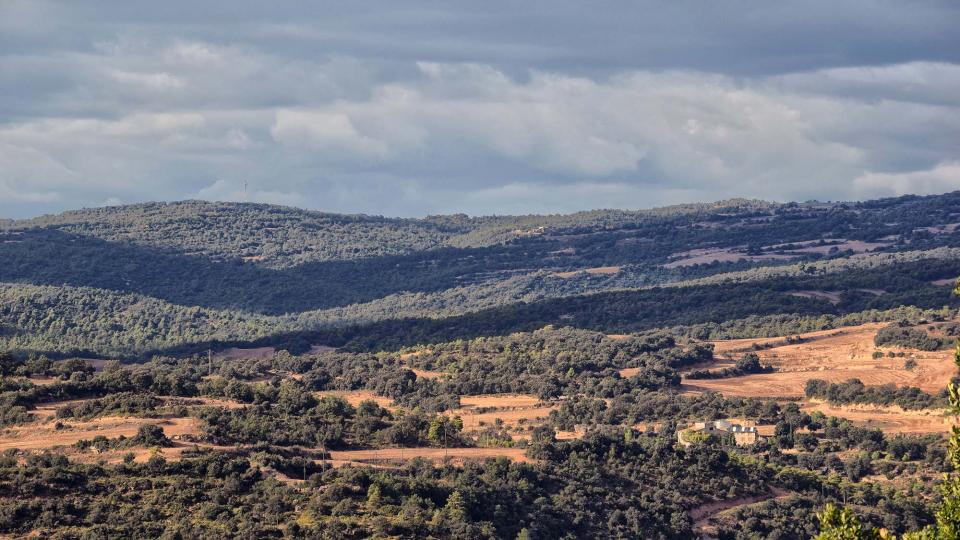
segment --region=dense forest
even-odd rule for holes
[[[411,320],[425,339],[447,339],[460,330],[477,335],[559,324],[618,331],[729,321],[759,314],[836,315],[909,306],[935,308],[952,303],[936,282],[960,275],[960,236],[952,234],[960,209],[960,193],[843,204],[775,204],[741,200],[640,211],[595,211],[566,216],[473,218],[453,216],[401,220],[366,216],[340,216],[272,206],[190,202],[105,208],[5,223],[0,233],[0,293],[4,298],[0,319],[0,344],[13,350],[96,356],[141,356],[191,343],[249,341],[269,336],[368,326],[367,334],[379,334],[385,321]],[[51,312],[63,313],[52,328],[47,320]]]
[[[736,200],[644,210],[603,210],[551,216],[434,216],[418,219],[333,214],[266,205],[182,201],[83,210],[25,220],[0,220],[0,535],[63,538],[684,538],[765,539],[810,538],[838,523],[898,535],[937,523],[946,475],[956,468],[946,436],[952,347],[960,331],[960,300],[949,293],[960,270],[960,192],[849,203],[776,203]],[[841,362],[815,365],[834,346]]]
[[[683,345],[661,332],[618,339],[583,330],[550,330],[442,344],[420,355],[329,352],[296,356],[285,353],[254,361],[158,358],[142,364],[111,364],[96,371],[86,362],[2,355],[4,422],[8,428],[47,426],[34,409],[53,402],[59,430],[75,429],[85,420],[130,416],[146,419],[193,418],[201,431],[172,441],[161,425],[143,424],[134,436],[113,438],[98,435],[78,441],[68,452],[7,449],[0,460],[0,532],[18,535],[33,531],[56,531],[59,537],[163,536],[197,538],[250,536],[340,538],[375,536],[485,538],[688,538],[694,534],[693,510],[717,500],[764,496],[772,489],[793,494],[771,506],[750,508],[749,530],[764,537],[775,532],[799,539],[817,532],[813,509],[846,499],[870,509],[861,518],[894,531],[905,531],[931,522],[932,479],[949,469],[942,437],[893,436],[773,401],[729,399],[713,394],[685,398],[673,391],[678,383],[675,370],[710,357],[710,347]],[[561,405],[519,445],[535,462],[513,464],[505,458],[438,466],[422,460],[382,467],[331,467],[331,451],[368,448],[479,447],[519,444],[507,435],[465,431],[460,417],[430,412],[459,407],[461,395],[530,391]],[[696,418],[748,417],[776,427],[774,436],[745,449],[713,436],[686,448],[676,446],[672,426]],[[403,405],[400,409],[366,401],[354,406],[335,396],[316,392],[367,389]],[[883,485],[876,477],[916,477],[915,487],[907,494]],[[559,441],[556,434],[576,424],[593,426],[583,438]],[[783,530],[783,503],[807,511]],[[442,370],[446,378],[421,378],[413,369]],[[643,420],[663,423],[655,429],[634,427]],[[718,531],[721,537],[740,535],[736,526]],[[228,409],[211,405],[221,401],[239,404]],[[639,368],[624,380],[619,369]],[[151,449],[142,460],[133,456],[141,449]],[[55,380],[39,385],[31,382],[45,376]]]

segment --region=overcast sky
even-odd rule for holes
[[[407,216],[459,212],[474,214],[545,213],[597,208],[639,208],[736,196],[777,200],[843,200],[960,190],[960,2],[812,1],[490,2],[266,2],[260,1],[180,2],[0,0],[0,217],[22,217],[77,207],[190,198],[268,202],[332,211]]]

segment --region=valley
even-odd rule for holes
[[[960,332],[960,302],[949,293],[960,270],[960,193],[841,204],[780,204],[740,200],[633,212],[601,211],[559,216],[399,219],[332,215],[264,205],[189,202],[121,207],[4,223],[0,252],[0,363],[0,534],[42,535],[62,526],[79,535],[123,528],[98,521],[99,504],[145,524],[180,518],[193,531],[247,527],[264,533],[337,531],[334,537],[516,537],[524,531],[537,537],[639,536],[733,538],[745,525],[760,538],[774,530],[801,539],[817,528],[816,514],[825,504],[855,500],[859,518],[901,532],[931,522],[938,485],[950,466],[946,436],[956,421],[943,388],[957,373],[952,344]],[[258,525],[229,523],[226,509],[264,518]],[[62,523],[49,526],[45,512],[54,504]]]

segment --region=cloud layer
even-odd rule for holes
[[[948,4],[902,7],[892,3],[855,2],[756,9],[712,14],[701,5],[615,5],[596,14],[559,2],[550,10],[525,12],[491,4],[478,11],[445,11],[432,4],[401,11],[389,4],[367,11],[289,6],[287,14],[248,4],[246,16],[155,6],[152,12],[133,11],[124,2],[93,12],[78,4],[10,1],[0,7],[0,86],[14,90],[0,97],[0,216],[17,217],[81,206],[187,198],[258,201],[340,211],[414,216],[441,212],[496,213],[556,212],[601,207],[637,207],[738,196],[783,200],[848,199],[960,190],[960,40],[956,36],[957,10]]]

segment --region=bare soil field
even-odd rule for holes
[[[472,414],[461,409],[450,411],[451,415],[459,415],[463,421],[465,431],[475,430],[487,426],[493,426],[497,419],[503,420],[505,427],[516,429],[524,425],[534,425],[546,419],[551,411],[556,408],[555,404],[550,406],[533,407],[514,409],[504,409],[491,412]]]
[[[424,349],[405,353],[402,353],[399,357],[401,360],[406,361],[412,358],[425,354],[432,354],[433,350],[431,349]]]
[[[874,347],[873,340],[876,332],[885,323],[872,323],[858,326],[801,334],[802,343],[787,344],[784,338],[744,339],[715,342],[715,354],[719,356],[751,350],[753,343],[774,344],[771,348],[756,351],[763,363],[773,365],[777,372],[722,379],[702,380],[684,380],[684,388],[689,392],[716,391],[728,396],[758,397],[802,397],[807,380],[814,378],[835,382],[844,382],[852,378],[858,378],[866,385],[879,385],[893,383],[902,386],[915,386],[931,393],[939,392],[956,372],[952,351],[921,351],[896,347]],[[873,359],[871,354],[877,350],[884,352],[904,352],[906,357]],[[906,358],[913,358],[918,366],[911,370],[904,369]]]
[[[309,351],[309,354],[313,354],[317,355],[337,351],[336,347],[332,347],[324,345],[312,345]]]
[[[134,454],[134,463],[145,463],[156,453],[168,461],[179,461],[186,452],[196,449],[207,449],[228,452],[235,451],[242,447],[218,445],[200,442],[201,443],[174,441],[172,447],[134,448],[108,451],[101,453],[91,450],[86,452],[74,451],[68,452],[70,459],[76,461],[88,463],[103,461],[114,464],[119,463],[123,460],[126,454],[130,453]]]
[[[229,409],[237,409],[246,407],[249,405],[234,400],[223,398],[197,397],[186,398],[170,396],[160,396],[164,401],[163,406],[190,406],[199,405],[217,407]]]
[[[536,396],[523,394],[493,394],[486,395],[462,396],[460,400],[461,405],[461,409],[485,407],[511,408],[522,407],[533,407],[541,402]]]
[[[915,434],[946,433],[952,425],[957,425],[959,421],[954,417],[947,415],[945,410],[939,409],[915,410],[904,410],[896,405],[888,407],[864,405],[832,405],[816,400],[805,400],[801,405],[801,409],[807,412],[819,411],[828,416],[834,416],[848,419],[858,424],[881,429],[886,433],[901,434]]]
[[[582,273],[593,275],[607,275],[619,273],[622,268],[619,266],[609,266],[605,267],[600,267],[581,269],[573,271],[553,273],[553,277],[565,278],[570,278]]]
[[[503,394],[499,395],[488,395],[466,396],[461,397],[461,407],[447,412],[448,415],[461,417],[466,432],[477,431],[489,426],[493,426],[498,419],[502,421],[504,426],[517,438],[527,427],[537,425],[549,416],[550,411],[557,408],[557,404],[547,404],[540,401],[536,396],[519,394]]]
[[[339,397],[344,399],[351,405],[355,407],[364,401],[371,400],[375,402],[382,407],[392,411],[399,408],[394,404],[392,399],[382,396],[377,395],[371,392],[363,390],[349,391],[332,390],[330,391],[322,391],[313,393],[319,397],[328,396]]]
[[[827,254],[834,248],[840,251],[851,250],[856,253],[862,253],[871,251],[891,245],[889,242],[866,242],[858,240],[844,240],[840,242],[830,245],[820,245],[808,246],[796,249],[789,250],[794,253],[814,253]]]
[[[954,287],[957,283],[957,278],[947,278],[931,281],[932,285],[943,286],[947,286]]]
[[[623,378],[628,378],[633,376],[639,373],[643,369],[638,367],[632,368],[625,368],[618,371],[619,375]]]
[[[431,371],[413,368],[409,368],[418,378],[431,379],[436,379],[450,375],[444,372],[436,371]]]
[[[557,431],[555,435],[557,440],[562,441],[577,440],[582,438],[587,433],[582,430],[577,429],[572,431]]]
[[[0,431],[0,451],[12,448],[24,449],[47,449],[59,446],[68,446],[85,439],[91,439],[99,435],[109,438],[116,438],[122,436],[133,437],[142,425],[154,424],[161,426],[168,437],[200,434],[196,419],[190,418],[168,418],[152,419],[128,417],[104,417],[82,422],[62,421],[64,428],[57,430],[51,422],[40,425],[32,424]]]
[[[756,261],[769,260],[785,260],[809,253],[827,254],[834,248],[840,251],[851,250],[855,253],[864,253],[892,245],[888,242],[865,242],[857,240],[833,239],[823,239],[835,243],[824,245],[818,245],[819,240],[795,242],[792,249],[782,249],[791,244],[768,245],[766,249],[783,250],[779,253],[747,254],[744,246],[720,248],[700,248],[672,254],[671,261],[663,265],[666,268],[672,268],[717,262],[736,262],[740,260]]]
[[[943,225],[928,227],[922,227],[914,229],[914,231],[926,231],[935,234],[951,234],[955,232],[959,226],[960,228],[960,223],[952,223]]]
[[[710,342],[714,345],[714,355],[719,356],[728,353],[744,352],[753,350],[753,344],[765,346],[770,344],[787,345],[787,336],[778,336],[763,338],[748,338],[725,340],[718,340]],[[852,330],[866,329],[875,331],[883,327],[887,323],[870,323],[865,325],[823,330],[793,335],[799,336],[808,343],[815,340],[842,335]]]
[[[367,450],[331,451],[332,460],[363,463],[370,462],[393,461],[403,461],[421,458],[436,462],[440,462],[447,458],[457,461],[481,460],[489,458],[505,457],[516,462],[534,462],[526,454],[524,449],[518,448],[428,448],[399,448]]]
[[[663,265],[666,268],[674,268],[688,266],[693,266],[699,264],[708,264],[714,262],[736,262],[740,260],[756,261],[763,260],[781,260],[794,258],[792,255],[784,254],[773,254],[749,255],[734,248],[706,248],[702,249],[696,249],[678,253],[671,255],[675,259]]]
[[[28,379],[33,385],[39,386],[43,386],[53,384],[61,380],[53,377],[32,377]]]
[[[12,376],[8,376],[6,380],[19,381],[25,382],[28,381],[36,386],[44,386],[53,384],[61,381],[62,380],[54,377],[48,377],[36,376],[32,377]]]

